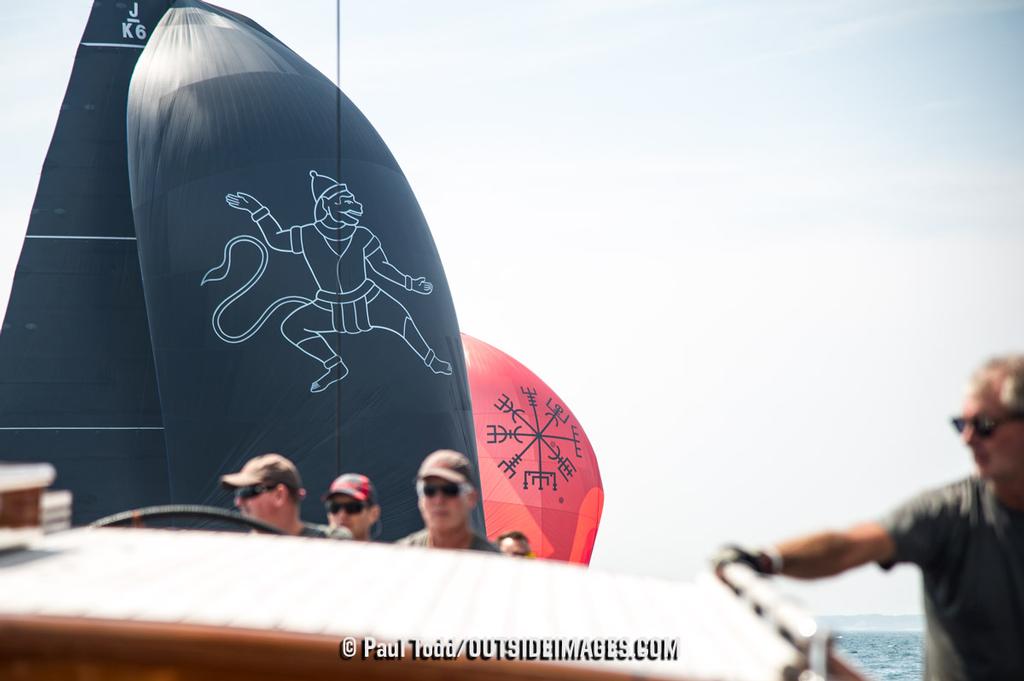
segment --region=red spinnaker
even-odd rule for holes
[[[596,458],[588,438],[571,410],[543,381],[522,364],[503,352],[466,334],[462,334],[470,387],[484,511],[489,538],[493,540],[506,531],[519,530],[527,536],[537,556],[589,565],[603,506],[603,488]]]

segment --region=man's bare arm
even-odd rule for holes
[[[876,522],[867,522],[855,526],[845,531],[832,531],[809,535],[776,544],[775,549],[781,557],[781,574],[797,578],[808,579],[836,575],[852,568],[871,562],[886,562],[895,556],[895,544],[886,530]]]

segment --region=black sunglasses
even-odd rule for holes
[[[240,487],[235,490],[235,499],[248,499],[253,498],[263,493],[274,489],[278,485],[269,485],[258,484],[242,487]]]
[[[1012,414],[1001,418],[991,418],[983,416],[976,416],[971,418],[959,417],[955,417],[951,418],[951,422],[954,428],[958,433],[962,434],[969,424],[980,439],[984,439],[991,436],[999,426],[1005,423],[1013,421],[1024,421],[1024,414]]]
[[[343,510],[349,515],[356,515],[362,513],[366,506],[365,502],[359,501],[346,502],[332,501],[328,501],[325,505],[325,507],[330,514],[335,514],[342,510]]]
[[[448,483],[439,485],[431,484],[427,484],[420,481],[416,487],[420,495],[431,498],[439,493],[448,498],[454,498],[460,495],[464,486],[454,483]]]

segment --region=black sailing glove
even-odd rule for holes
[[[712,558],[712,565],[716,569],[732,563],[744,564],[759,573],[767,575],[775,574],[776,570],[771,556],[762,551],[752,551],[737,545],[730,544],[722,547]]]

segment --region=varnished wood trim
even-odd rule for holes
[[[343,660],[338,655],[339,638],[327,636],[171,623],[165,624],[77,618],[34,616],[0,616],[0,678],[30,681],[70,681],[101,678],[111,681],[252,681],[291,679],[298,681],[335,678],[381,680],[415,679],[425,681],[464,679],[591,681],[623,681],[648,677],[616,672],[535,662],[481,661]]]

